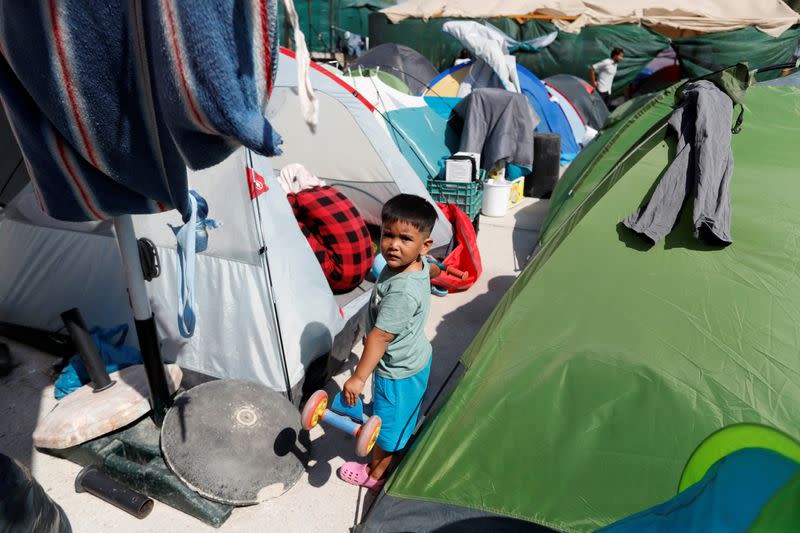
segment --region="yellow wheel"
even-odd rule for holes
[[[328,394],[323,390],[319,390],[312,394],[305,406],[301,415],[301,424],[304,429],[309,430],[316,426],[323,417],[327,408]]]
[[[356,445],[356,455],[363,457],[368,455],[376,443],[381,427],[382,422],[379,416],[371,416],[361,428],[358,434]]]

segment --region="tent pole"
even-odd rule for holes
[[[252,199],[254,215],[258,224],[257,237],[259,241],[260,249],[259,253],[264,270],[267,295],[272,304],[272,311],[271,315],[277,338],[276,343],[280,358],[287,396],[289,402],[293,402],[292,388],[288,370],[288,363],[281,328],[277,303],[275,298],[276,292],[272,283],[272,275],[269,262],[269,252],[263,230],[263,219],[261,213],[260,204],[258,198]],[[246,163],[249,168],[255,170],[252,154],[249,149],[246,152]]]
[[[308,31],[307,40],[309,48],[309,55],[313,48],[313,38],[312,31],[313,33],[312,18],[313,13],[312,6],[312,0],[308,0],[307,4],[308,14]]]
[[[138,246],[131,215],[122,215],[113,220],[128,288],[128,292],[134,316],[135,324],[150,392],[153,422],[160,427],[167,409],[171,403],[169,390],[161,355],[154,317],[147,294],[138,251]]]

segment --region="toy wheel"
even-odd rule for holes
[[[318,390],[311,395],[302,412],[301,419],[301,424],[304,429],[309,430],[316,426],[322,418],[327,407],[328,397],[327,393],[323,390]]]
[[[382,423],[380,417],[376,415],[377,416],[371,416],[361,428],[358,435],[356,443],[356,455],[363,457],[368,455],[374,446],[380,432]]]

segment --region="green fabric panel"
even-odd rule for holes
[[[747,64],[742,63],[738,63],[723,70],[704,75],[702,78],[713,82],[732,99],[734,104],[743,104],[747,88],[752,84],[752,75]],[[676,95],[676,103],[682,92],[682,88],[679,88]]]
[[[789,62],[800,38],[800,27],[791,28],[776,38],[765,34],[753,27],[749,27],[738,30],[676,39],[671,42],[679,58],[683,77],[690,78],[704,75],[742,61],[746,61],[751,69]]]
[[[339,21],[337,25],[340,28],[339,32],[349,31],[365,37],[369,35],[369,15],[389,6],[394,5],[395,2],[370,0],[338,0],[339,6]]]
[[[368,18],[370,14],[394,4],[392,2],[377,0],[302,0],[295,3],[300,28],[306,37],[307,44],[310,51],[321,52],[329,52],[335,49],[339,39],[346,30],[366,37],[369,31]],[[291,31],[287,31],[283,3],[278,2],[279,15],[280,41],[282,45],[287,46],[291,37]],[[333,22],[333,32],[329,31]],[[334,12],[331,20],[331,8]]]
[[[754,522],[747,531],[751,533],[762,533],[793,532],[800,531],[800,472],[789,480],[770,500],[762,509]]]
[[[800,91],[791,87],[752,87],[745,102],[749,117],[741,134],[733,137],[735,168],[732,184],[734,244],[724,249],[707,248],[692,239],[690,208],[666,241],[650,248],[618,224],[644,200],[670,159],[670,146],[663,140],[633,165],[587,214],[536,269],[528,268],[505,296],[464,355],[469,367],[451,396],[421,436],[387,488],[390,495],[464,506],[529,520],[567,531],[590,531],[672,497],[686,459],[705,437],[721,427],[742,422],[765,423],[798,439],[800,433],[800,360],[797,356],[800,316],[799,240],[800,212],[794,204],[800,188],[792,155],[800,130]]]
[[[619,64],[612,88],[613,94],[621,94],[640,72],[660,51],[669,46],[669,40],[661,35],[643,26],[626,24],[611,26],[596,26],[583,28],[578,34],[560,32],[553,43],[536,54],[518,53],[517,61],[541,78],[557,74],[571,74],[588,80],[591,65],[610,56],[611,49],[618,46],[624,49],[625,57]],[[531,20],[521,25],[520,40],[527,40],[542,36],[556,30],[555,26],[549,22]]]
[[[356,67],[349,70],[348,74],[352,76],[358,76],[369,77],[376,76],[385,84],[396,90],[410,95],[411,91],[405,82],[396,76],[387,72],[381,70],[370,68]]]
[[[329,27],[331,27],[330,10],[330,4],[328,0],[307,0],[294,3],[298,18],[299,27],[305,36],[309,51],[327,52],[335,48],[337,33],[333,31],[333,43],[331,43]],[[288,46],[291,35],[291,30],[287,28],[283,3],[279,1],[279,23],[281,37],[280,41],[283,46]],[[334,17],[334,25],[337,25],[338,17]],[[334,15],[336,12],[336,7],[334,7]]]

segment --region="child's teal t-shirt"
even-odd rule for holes
[[[423,260],[423,267],[421,271],[405,273],[395,273],[385,266],[373,288],[367,315],[367,331],[371,331],[374,327],[395,335],[377,366],[375,372],[379,375],[392,379],[402,379],[415,374],[424,368],[432,354],[432,347],[425,334],[424,327],[430,311],[430,276],[428,262]]]

